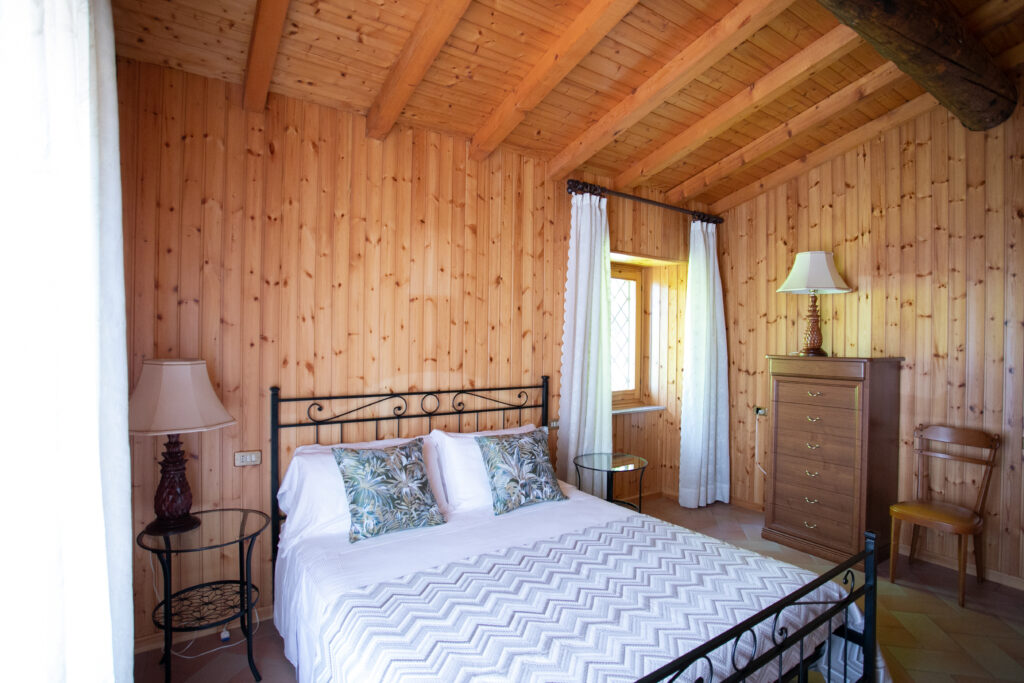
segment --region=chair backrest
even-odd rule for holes
[[[918,472],[918,498],[926,501],[929,497],[929,489],[924,483],[926,478],[925,457],[931,457],[981,466],[983,470],[983,476],[973,511],[981,515],[985,503],[997,452],[1000,445],[1000,436],[975,429],[937,425],[921,425],[914,431],[915,443],[914,451],[916,455]],[[934,442],[963,448],[981,449],[983,453],[980,457],[952,452],[943,452],[930,447]]]

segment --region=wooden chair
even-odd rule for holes
[[[1000,436],[973,429],[933,425],[918,427],[914,432],[916,463],[918,479],[916,500],[899,502],[890,506],[890,514],[892,521],[892,548],[890,554],[889,579],[894,582],[901,526],[903,521],[913,524],[909,561],[913,563],[921,526],[958,535],[959,605],[964,606],[967,536],[973,536],[977,579],[979,583],[984,580],[983,549],[982,539],[984,520],[983,512],[996,455],[1000,442]],[[969,508],[945,502],[932,501],[927,483],[928,473],[925,456],[982,466],[983,474],[974,508]],[[974,457],[930,450],[931,442],[984,450],[984,457]]]

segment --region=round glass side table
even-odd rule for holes
[[[195,528],[177,533],[151,534],[144,531],[137,536],[137,544],[157,556],[163,572],[163,599],[154,609],[152,618],[155,625],[164,631],[164,652],[161,661],[165,669],[165,682],[171,681],[171,633],[202,630],[238,619],[247,643],[248,664],[256,681],[262,680],[253,659],[252,640],[252,610],[259,597],[259,589],[252,584],[251,558],[256,538],[269,525],[269,517],[261,511],[244,509],[217,509],[193,513],[201,522]],[[172,555],[217,549],[237,544],[238,552],[238,579],[211,581],[187,587],[172,593]]]
[[[576,469],[578,488],[581,480],[581,468],[597,472],[603,472],[606,476],[606,492],[605,499],[610,502],[629,507],[642,513],[642,481],[644,472],[649,463],[644,457],[623,453],[587,453],[575,457],[573,461]],[[616,473],[626,472],[639,471],[640,475],[638,485],[638,504],[613,498],[613,478]]]

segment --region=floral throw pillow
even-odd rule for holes
[[[445,522],[428,482],[422,454],[423,442],[418,438],[402,444],[382,449],[360,449],[334,448],[333,453],[344,481],[351,517],[349,540],[353,542],[399,530],[439,525]]]
[[[500,515],[524,506],[547,501],[566,500],[559,486],[551,464],[548,446],[548,433],[546,427],[524,434],[477,437],[491,489],[494,514]]]

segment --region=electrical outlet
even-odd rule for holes
[[[559,424],[559,420],[551,420],[553,421],[549,421],[549,429],[553,429],[558,428]]]
[[[234,454],[236,467],[255,465],[259,465],[261,462],[261,451],[239,451]]]

